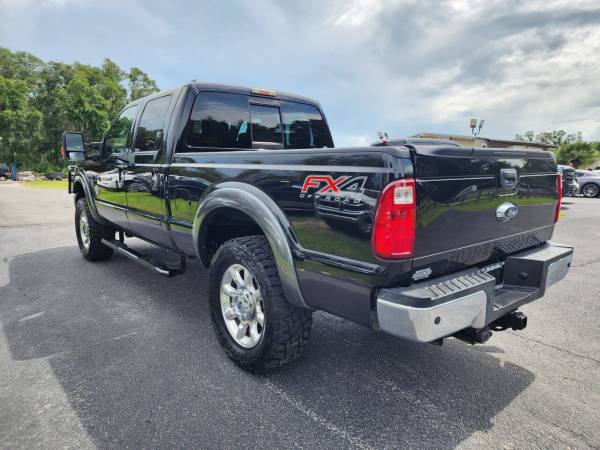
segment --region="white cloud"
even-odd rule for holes
[[[600,80],[600,5],[597,0],[446,0],[348,0],[288,2],[267,0],[196,3],[190,0],[178,2],[127,0],[43,0],[42,6],[34,1],[0,0],[0,43],[14,50],[27,50],[45,59],[97,63],[108,56],[124,67],[140,66],[166,88],[194,79],[268,87],[315,97],[322,103],[338,144],[365,144],[375,140],[378,129],[397,137],[427,130],[452,133],[466,133],[469,116],[486,118],[484,133],[497,137],[511,137],[519,131],[564,128],[571,132],[582,131],[586,137],[599,139]]]

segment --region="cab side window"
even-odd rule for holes
[[[151,100],[147,103],[143,111],[136,133],[134,147],[134,151],[158,151],[162,148],[164,140],[164,131],[167,113],[172,96],[169,95]]]
[[[198,147],[205,147],[209,151],[213,149],[228,149],[251,148],[250,116],[247,97],[243,95],[213,92],[201,92],[195,99],[190,118],[187,127],[186,142],[188,151],[198,151]]]
[[[112,125],[105,138],[104,152],[107,154],[117,153],[121,153],[131,146],[131,138],[132,125],[137,113],[137,104],[122,111],[115,121]]]
[[[293,149],[314,148],[333,147],[333,142],[329,130],[325,121],[319,110],[315,107],[311,105],[288,101],[281,101],[281,111],[283,119],[283,131],[285,148]]]

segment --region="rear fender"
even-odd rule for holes
[[[199,259],[206,262],[207,256],[204,241],[209,225],[207,219],[210,214],[221,208],[230,208],[235,209],[245,214],[253,220],[263,232],[269,243],[274,256],[283,290],[288,301],[298,307],[309,308],[304,301],[299,285],[296,273],[294,260],[286,230],[292,229],[283,212],[268,195],[256,187],[241,182],[226,182],[219,185],[207,195],[200,204],[196,213],[193,225],[194,247]]]

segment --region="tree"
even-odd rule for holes
[[[137,67],[133,67],[127,76],[129,83],[129,102],[159,91],[159,89],[155,81],[149,78],[147,74]]]
[[[43,171],[65,165],[59,153],[62,131],[82,131],[88,140],[100,140],[118,113],[130,99],[137,98],[158,91],[157,83],[139,68],[133,68],[128,72],[123,71],[118,65],[109,59],[105,59],[100,67],[77,63],[45,62],[31,54],[24,52],[16,52],[0,47],[0,134],[2,141],[0,148],[0,162],[12,161],[13,153],[17,153],[17,159],[21,168]]]
[[[577,168],[578,167],[584,165],[584,166],[592,163],[600,157],[598,146],[596,144],[589,142],[579,141],[561,145],[557,152],[557,161],[562,164],[570,164]]]
[[[533,142],[535,138],[535,134],[534,131],[528,131],[523,134],[516,134],[515,136],[515,140],[524,141]]]
[[[537,134],[533,131],[528,131],[523,134],[519,134],[515,135],[515,139],[518,140],[531,142],[535,141],[547,144],[550,144],[558,146],[582,140],[581,132],[569,134],[563,130],[551,130],[553,131],[541,132]]]
[[[0,75],[0,136],[2,136],[2,146],[0,150],[0,161],[13,161],[13,154],[17,154],[20,161],[31,161],[36,148],[42,138],[42,114],[29,106],[28,87],[26,82],[19,80],[12,80]]]

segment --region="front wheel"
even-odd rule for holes
[[[311,311],[291,305],[286,301],[270,247],[264,236],[248,236],[229,240],[220,247],[212,260],[210,278],[209,298],[212,322],[217,336],[227,355],[240,367],[250,372],[259,373],[275,369],[297,358],[308,340],[312,324],[312,316]]]
[[[113,249],[105,245],[100,241],[103,239],[110,239],[114,238],[114,230],[96,221],[91,214],[88,203],[87,198],[81,198],[76,202],[75,221],[75,227],[78,244],[81,252],[84,257],[91,261],[97,261],[109,258],[113,253]]]
[[[584,197],[590,198],[597,197],[600,192],[600,188],[598,185],[591,183],[587,183],[589,184],[585,184],[581,189],[581,192]]]

